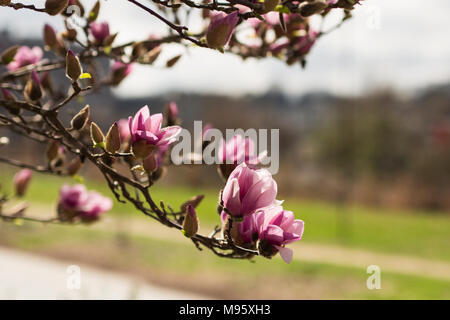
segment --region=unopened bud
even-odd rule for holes
[[[166,62],[166,67],[170,68],[172,67],[178,62],[182,55],[178,55],[170,59]]]
[[[91,10],[88,17],[88,21],[91,22],[95,21],[97,18],[99,14],[100,6],[100,1],[97,1],[94,6]]]
[[[106,136],[105,148],[109,153],[114,154],[118,151],[120,150],[121,144],[120,136],[119,131],[118,124],[114,123],[110,128]]]
[[[10,91],[5,88],[1,88],[2,96],[5,101],[9,101],[13,102],[16,101],[16,98],[11,91]]]
[[[72,80],[73,81],[77,81],[82,73],[82,68],[79,60],[77,56],[70,50],[69,49],[66,55],[66,76]]]
[[[20,197],[24,196],[27,188],[32,176],[32,171],[29,169],[22,169],[14,176],[13,181],[14,186],[16,195]]]
[[[154,145],[149,144],[144,140],[140,140],[136,142],[135,141],[132,145],[132,149],[131,150],[134,156],[139,159],[144,159],[148,157],[151,153],[157,149],[158,148]]]
[[[89,105],[87,105],[81,110],[72,118],[71,123],[71,128],[74,130],[81,130],[86,124],[89,118],[90,114],[90,110]]]
[[[280,0],[264,0],[263,7],[264,14],[274,10],[278,4],[279,4]]]
[[[91,139],[94,145],[94,147],[98,146],[105,143],[104,142],[105,138],[101,130],[96,123],[92,122],[91,121],[90,132]]]
[[[16,45],[6,49],[1,55],[0,59],[2,64],[8,64],[12,61],[13,61],[16,54],[20,46]]]
[[[0,0],[0,6],[7,6],[11,4],[11,0]]]
[[[13,102],[17,101],[17,100],[13,93],[5,88],[1,88],[1,91],[3,99],[7,102],[12,102],[4,105],[12,115],[17,115],[21,113],[21,109]]]
[[[195,210],[193,206],[189,205],[186,209],[186,213],[185,218],[183,222],[183,227],[182,231],[185,236],[189,238],[190,238],[197,234],[199,222],[198,224],[198,218]]]
[[[169,102],[166,106],[165,113],[165,117],[167,122],[167,126],[172,126],[178,124],[179,120],[178,115],[179,113],[178,108],[176,103],[172,101],[173,102]]]
[[[318,0],[316,1],[309,2],[303,3],[300,7],[300,14],[304,17],[312,16],[312,15],[320,13],[326,8],[328,7],[328,5],[325,0]]]
[[[159,56],[161,52],[161,48],[162,47],[158,46],[145,53],[142,57],[142,62],[146,64],[153,64]]]
[[[45,7],[45,12],[46,12],[51,15],[56,15],[60,13],[68,6],[69,0],[46,0]]]
[[[192,207],[196,208],[204,198],[204,195],[198,195],[193,197],[181,205],[180,208],[182,212],[186,212],[188,206],[192,206]]]
[[[49,25],[47,24],[45,24],[44,29],[44,42],[48,50],[54,48],[57,44],[58,42],[55,30]]]
[[[72,176],[78,173],[82,166],[82,162],[80,158],[78,156],[70,161],[67,167],[67,173],[71,176]]]
[[[40,80],[38,75],[36,71],[33,70],[30,75],[25,87],[24,93],[27,99],[33,102],[38,100],[43,97]]]
[[[219,49],[227,44],[233,32],[235,27],[239,20],[238,12],[234,11],[233,13],[228,14],[228,15],[222,12],[215,15],[211,18],[211,22],[209,26],[206,34],[206,38],[207,42],[210,47]]]
[[[53,140],[49,142],[46,152],[46,154],[48,162],[50,162],[55,159],[58,155],[59,147],[59,142],[55,140]]]
[[[115,34],[111,34],[106,37],[103,42],[103,46],[108,47],[112,45],[114,41],[117,36],[117,33],[113,33]]]
[[[129,64],[123,63],[119,61],[116,61],[113,65],[111,69],[111,83],[114,87],[118,85],[131,73],[133,68],[133,64]]]

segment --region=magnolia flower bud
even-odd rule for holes
[[[66,57],[66,76],[69,78],[73,81],[77,81],[82,73],[82,68],[79,60],[77,56],[70,50],[68,50]]]
[[[91,22],[95,21],[97,18],[99,14],[100,6],[100,1],[97,1],[94,6],[91,10],[88,17],[88,21]]]
[[[46,12],[51,15],[56,15],[60,13],[68,6],[69,0],[46,0],[45,7],[45,12]]]
[[[7,6],[11,4],[11,0],[0,0],[0,6]]]
[[[81,130],[86,124],[89,118],[90,114],[90,110],[89,105],[87,105],[81,110],[72,118],[71,123],[71,128],[74,130]]]
[[[27,188],[32,176],[32,171],[29,169],[22,169],[14,176],[13,181],[16,195],[20,197],[24,196]]]
[[[185,218],[183,222],[183,227],[182,232],[186,237],[190,238],[194,236],[197,233],[198,229],[198,218],[195,210],[193,206],[189,205],[186,210],[186,214]]]
[[[157,149],[156,145],[147,144],[146,140],[140,140],[138,141],[133,143],[131,151],[136,158],[140,159],[144,159],[148,157],[151,153]]]
[[[91,121],[90,132],[91,139],[93,142],[94,146],[96,146],[104,143],[105,138],[101,130],[96,123],[92,122]]]
[[[328,5],[325,0],[317,0],[315,1],[302,3],[300,6],[300,13],[303,17],[307,17],[315,14],[320,13],[326,8],[328,7]]]
[[[59,147],[59,142],[55,140],[53,140],[49,142],[46,152],[46,154],[48,162],[50,162],[55,159],[58,155]]]
[[[180,208],[182,212],[186,212],[188,206],[192,206],[192,207],[196,208],[204,198],[204,195],[198,195],[193,197],[181,205]]]
[[[15,115],[19,115],[21,113],[21,109],[14,103],[13,102],[17,101],[17,100],[13,93],[10,91],[4,88],[1,88],[1,91],[3,99],[8,102],[12,102],[13,103],[5,104],[5,106],[11,114]]]
[[[165,117],[167,122],[167,126],[172,126],[178,124],[178,112],[179,114],[178,108],[176,103],[172,101],[173,102],[169,102],[166,106],[165,113]]]
[[[280,0],[264,0],[263,7],[263,12],[266,13],[267,13],[274,10],[278,4],[279,4]]]
[[[25,87],[24,93],[27,99],[33,102],[38,100],[43,96],[42,92],[40,80],[38,75],[37,72],[33,70],[30,75]]]
[[[115,34],[111,34],[106,37],[103,42],[103,46],[107,47],[112,45],[114,41],[118,34],[119,33],[113,33]]]
[[[2,96],[5,101],[9,101],[14,102],[16,101],[16,98],[11,91],[10,91],[5,88],[1,88]]]
[[[44,29],[44,41],[47,50],[54,48],[57,44],[58,42],[55,30],[49,25],[47,24],[45,24]]]
[[[14,58],[20,46],[16,45],[6,49],[1,55],[0,59],[1,61],[1,63],[6,64],[10,63]]]
[[[228,15],[222,12],[216,14],[211,18],[211,22],[209,26],[206,34],[206,38],[207,42],[210,47],[219,49],[227,44],[233,32],[235,27],[239,20],[238,12],[234,10],[234,12]]]
[[[114,123],[110,128],[106,136],[106,140],[105,147],[106,151],[113,154],[120,150],[121,144],[120,136],[119,131],[118,124]]]
[[[183,55],[178,55],[170,59],[166,62],[166,67],[170,68],[174,66],[179,60],[182,56]]]
[[[112,85],[115,86],[119,85],[132,71],[133,67],[133,64],[126,64],[119,61],[117,61],[112,65],[111,72],[111,80],[110,80]]]

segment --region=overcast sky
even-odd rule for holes
[[[354,11],[354,18],[336,31],[320,39],[309,56],[307,68],[303,70],[298,66],[288,66],[274,59],[243,61],[238,57],[203,48],[191,48],[175,67],[169,70],[158,67],[137,66],[134,72],[118,89],[118,94],[132,96],[152,95],[174,90],[179,91],[211,92],[229,94],[261,93],[276,87],[291,95],[298,95],[310,90],[323,90],[335,93],[356,94],[378,87],[392,86],[401,90],[412,91],[416,88],[450,81],[450,43],[448,33],[450,29],[450,0],[367,0]],[[164,26],[148,14],[124,0],[101,1],[104,9],[99,20],[108,19],[113,32],[119,32],[118,43],[132,39],[145,39],[149,34],[164,31]],[[23,10],[19,13],[9,8],[0,8],[0,29],[8,29],[23,37],[40,36],[43,23],[61,26],[61,19],[43,14],[31,14]],[[185,50],[172,45],[159,59],[160,66],[169,58]],[[44,0],[23,0],[22,3],[33,3],[41,7]],[[91,7],[95,0],[83,0],[87,7]],[[331,17],[326,25],[332,25],[335,17]],[[191,21],[192,29],[195,33],[196,21]]]

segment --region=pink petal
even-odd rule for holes
[[[222,196],[224,203],[224,205],[226,208],[231,214],[238,215],[241,213],[241,203],[239,193],[239,184],[237,179],[232,179],[227,181],[227,183],[224,188]]]
[[[292,249],[284,247],[279,246],[275,246],[279,251],[280,255],[284,261],[288,264],[292,261],[293,256],[293,252]]]

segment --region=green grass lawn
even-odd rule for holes
[[[20,227],[9,224],[0,224],[0,244],[5,244],[72,261],[90,262],[110,269],[130,272],[162,285],[193,290],[206,295],[223,298],[295,298],[302,299],[306,298],[353,299],[450,299],[450,282],[440,281],[419,277],[382,272],[381,290],[368,290],[366,286],[367,273],[362,269],[341,267],[325,264],[309,263],[294,261],[288,266],[278,258],[271,260],[258,258],[254,264],[248,261],[221,259],[213,255],[198,251],[189,242],[177,243],[162,241],[140,236],[132,236],[106,231],[100,231],[84,226],[75,227],[51,225],[43,227],[37,224],[30,223]]]
[[[369,208],[347,205],[338,206],[333,204],[295,199],[285,199],[284,208],[294,211],[295,215],[305,221],[305,231],[303,241],[331,245],[338,245],[355,248],[366,249],[384,253],[401,254],[450,261],[450,235],[450,215],[431,212],[411,212]],[[160,187],[156,184],[151,193],[153,198],[157,203],[162,200],[176,208],[191,196],[203,193],[206,197],[197,210],[202,225],[213,225],[219,223],[219,219],[216,213],[217,197],[217,192],[212,190],[198,190],[178,187],[174,188]],[[33,203],[53,203],[57,197],[59,187],[65,182],[70,183],[77,183],[73,178],[61,178],[36,174],[27,194],[27,200]],[[129,205],[116,202],[111,214],[119,215],[123,217],[129,216],[146,218]],[[88,187],[95,189],[106,195],[112,196],[108,188],[100,182],[85,181]],[[4,172],[0,176],[0,180],[7,190],[11,189],[10,174]]]

